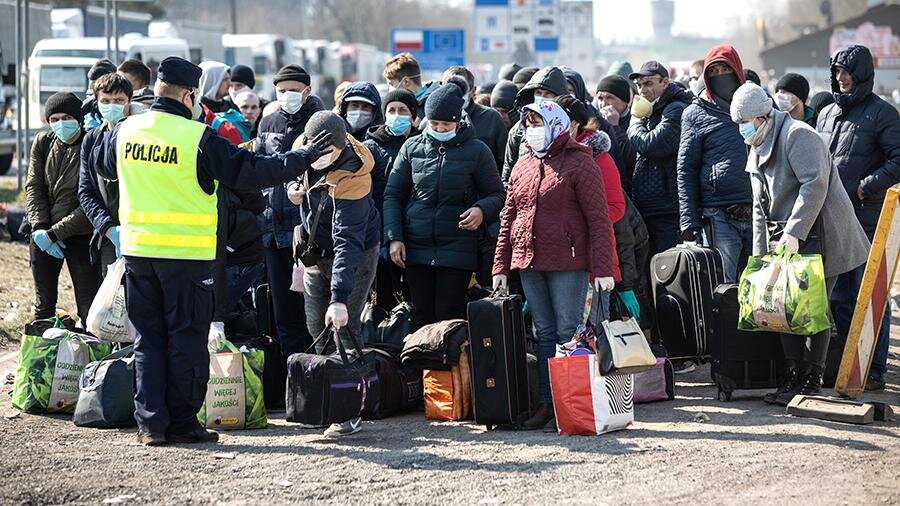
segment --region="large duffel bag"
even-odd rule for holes
[[[452,366],[449,370],[423,370],[423,381],[426,418],[430,420],[457,421],[470,419],[472,414],[470,377],[467,353],[461,351],[457,364]]]
[[[132,426],[136,424],[134,416],[135,409],[134,398],[135,379],[134,374],[134,346],[128,346],[99,361],[89,363],[82,372],[79,395],[73,418],[74,425],[82,427],[101,428],[116,428]]]
[[[398,359],[388,352],[377,348],[371,349],[365,348],[364,353],[373,355],[375,359],[375,368],[378,378],[380,398],[375,411],[367,411],[363,413],[363,418],[368,420],[384,418],[411,410],[422,405],[423,393],[423,378],[421,370],[401,366]]]
[[[374,352],[365,353],[356,338],[350,335],[355,349],[346,350],[335,329],[330,325],[315,340],[306,353],[293,354],[288,358],[287,369],[286,420],[314,427],[322,427],[355,419],[367,412],[378,412],[380,396],[378,377],[376,373]],[[308,353],[315,350],[318,345],[333,336],[337,353],[322,354]]]
[[[654,296],[656,314],[655,331],[668,351],[670,358],[689,358],[707,356],[709,352],[707,343],[713,333],[713,292],[718,285],[724,282],[723,267],[721,256],[717,249],[682,244],[653,256],[650,266],[652,291]]]
[[[473,413],[476,423],[485,425],[490,429],[496,426],[515,426],[526,420],[531,410],[530,404],[524,320],[522,311],[523,301],[519,295],[503,297],[492,297],[470,302],[467,307],[468,326],[470,343],[469,368],[471,376]]]

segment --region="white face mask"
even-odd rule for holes
[[[538,152],[546,151],[546,134],[544,125],[539,127],[527,127],[525,133],[525,139],[528,145],[533,151]]]
[[[203,115],[203,111],[199,95],[195,94],[192,109],[192,119],[197,120]]]
[[[307,92],[286,91],[284,92],[277,92],[277,99],[282,110],[289,114],[293,114],[299,111],[308,97]]]
[[[357,131],[369,125],[372,121],[373,113],[367,111],[357,110],[346,112],[346,120],[353,131]]]
[[[793,102],[792,98],[788,95],[783,93],[776,93],[775,97],[775,101],[778,109],[784,112],[789,112],[793,110],[796,106]]]
[[[334,153],[338,150],[334,150],[329,152],[322,156],[318,159],[310,164],[311,168],[315,170],[322,170],[328,167],[333,164]]]
[[[246,91],[251,91],[251,90],[248,86],[244,86],[240,88],[235,90],[236,89],[229,89],[229,95],[231,99],[232,102],[234,102],[237,95]]]

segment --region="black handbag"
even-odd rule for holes
[[[320,218],[323,210],[327,202],[327,196],[328,188],[323,190],[312,224],[310,232],[308,236],[304,233],[302,225],[298,225],[300,231],[295,231],[295,237],[300,238],[296,242],[294,252],[294,257],[295,261],[299,261],[306,267],[315,267],[322,258],[322,250],[315,243],[315,238]]]
[[[380,388],[375,366],[374,352],[365,353],[355,337],[349,333],[354,349],[348,351],[340,340],[338,330],[329,325],[314,341],[306,353],[293,354],[288,359],[288,371],[286,405],[286,417],[288,421],[302,423],[312,427],[321,427],[336,423],[340,423],[360,417],[365,413],[379,413]],[[338,353],[326,354],[308,353],[326,340],[332,335]]]

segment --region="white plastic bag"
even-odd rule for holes
[[[106,277],[93,301],[88,314],[86,325],[87,331],[101,339],[123,343],[129,343],[134,342],[135,332],[127,316],[125,297],[125,290],[122,282],[125,272],[125,262],[122,257],[109,266]]]
[[[303,264],[299,262],[295,262],[292,273],[292,282],[289,290],[302,294],[304,294],[304,268]]]

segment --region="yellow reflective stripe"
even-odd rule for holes
[[[177,225],[200,226],[213,226],[217,225],[217,214],[170,213],[166,212],[157,212],[137,211],[131,210],[126,213],[125,219],[128,223],[139,224],[164,224]]]
[[[133,232],[127,235],[132,245],[149,246],[180,247],[193,248],[210,248],[215,249],[216,245],[216,236],[198,236]]]

